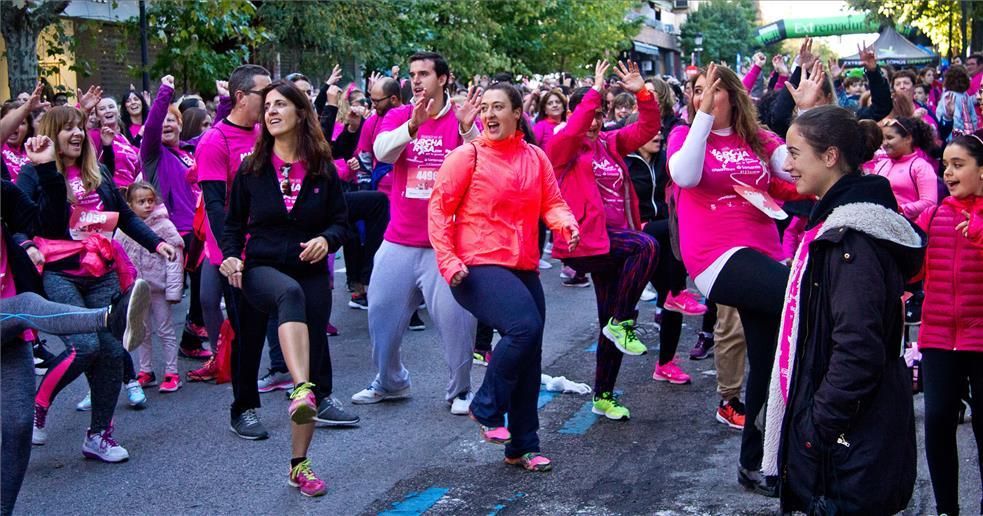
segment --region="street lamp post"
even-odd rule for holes
[[[704,38],[702,33],[696,33],[694,37],[695,48],[696,58],[696,65],[699,66],[701,65],[701,54],[703,50],[703,44]]]

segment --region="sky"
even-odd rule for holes
[[[848,9],[846,2],[831,0],[798,0],[794,1],[766,0],[760,0],[759,5],[763,21],[767,24],[782,19],[808,18],[810,16],[834,16],[850,14],[858,14],[858,12]],[[833,36],[817,38],[843,57],[855,54],[858,46],[863,42],[870,44],[877,38],[877,34],[859,34],[855,35]]]

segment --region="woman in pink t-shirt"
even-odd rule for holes
[[[120,118],[120,110],[115,100],[109,97],[103,97],[94,108],[102,129],[107,131],[89,130],[89,137],[99,150],[111,146],[114,161],[113,180],[118,188],[124,189],[132,183],[138,175],[142,174],[142,167],[139,154],[139,148],[132,144],[123,133],[127,128],[123,127]],[[112,131],[112,139],[108,138],[108,131]]]
[[[6,103],[0,111],[0,117],[5,117],[10,113],[14,113],[13,117],[19,118],[16,128],[2,143],[0,151],[4,165],[9,176],[4,178],[14,182],[22,166],[30,162],[24,147],[24,142],[34,134],[34,120],[28,105],[21,103]]]
[[[134,146],[139,147],[141,144],[144,131],[143,127],[147,120],[149,113],[149,108],[147,100],[136,91],[131,89],[122,97],[122,104],[124,108],[119,114],[121,126],[126,129],[122,131],[122,135]]]
[[[553,89],[543,96],[539,105],[539,115],[536,123],[533,129],[533,135],[537,143],[540,147],[545,149],[549,141],[555,133],[559,125],[566,122],[567,116],[568,102],[567,98],[560,89]]]
[[[791,177],[781,169],[787,150],[779,137],[759,126],[754,106],[738,76],[731,70],[712,64],[692,80],[694,93],[688,108],[693,127],[678,126],[668,137],[668,169],[673,182],[679,230],[679,243],[684,264],[700,290],[713,302],[738,308],[744,326],[749,366],[745,405],[748,424],[744,425],[738,479],[741,484],[760,493],[774,495],[776,481],[764,479],[759,472],[762,454],[762,435],[753,423],[765,400],[789,268],[782,263],[783,254],[775,221],[750,201],[761,200],[774,175],[787,180]],[[746,199],[739,195],[735,186],[751,192]]]

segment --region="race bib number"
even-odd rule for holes
[[[71,238],[78,241],[84,240],[94,234],[101,234],[107,238],[112,239],[113,235],[118,223],[119,213],[117,212],[90,210],[76,206],[73,208],[69,224],[69,230]]]
[[[435,183],[437,170],[428,168],[416,168],[407,175],[406,197],[412,199],[428,200],[431,196]]]

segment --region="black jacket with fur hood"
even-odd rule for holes
[[[911,383],[903,357],[902,335],[904,322],[902,297],[906,281],[916,274],[924,257],[925,235],[898,213],[897,203],[886,179],[876,176],[849,175],[838,181],[813,210],[808,227],[824,224],[812,244],[802,283],[798,343],[783,426],[779,462],[782,511],[803,511],[810,514],[894,514],[906,508],[916,479],[916,445]]]

